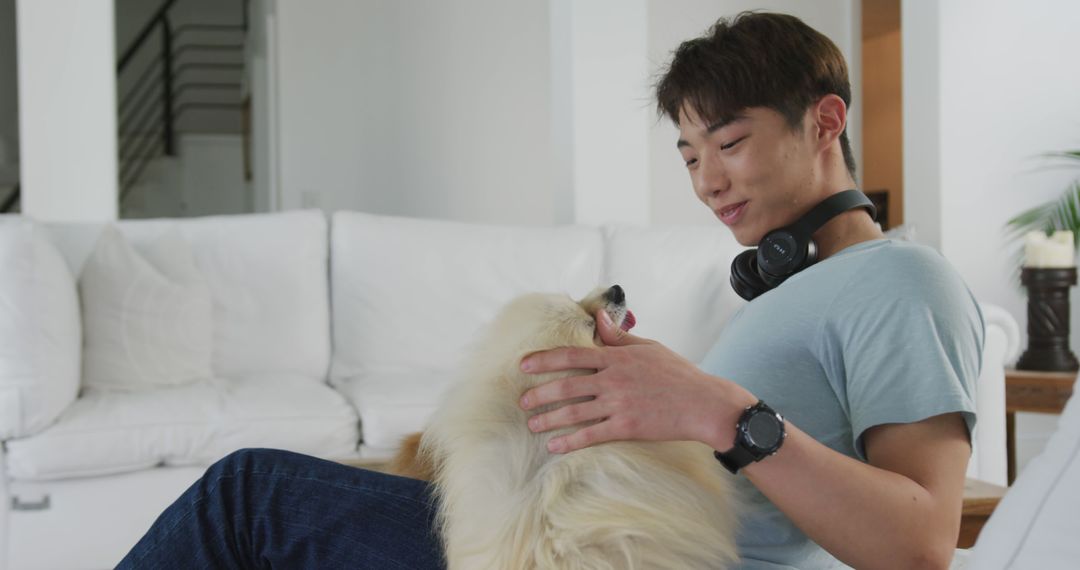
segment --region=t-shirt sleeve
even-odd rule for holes
[[[849,415],[854,447],[859,457],[866,460],[863,438],[866,429],[886,423],[911,423],[949,412],[961,412],[971,436],[975,426],[975,383],[980,373],[984,334],[984,322],[977,303],[959,276],[939,253],[928,248],[913,248],[906,254],[893,259],[885,266],[869,265],[858,280],[842,287],[827,318],[823,339],[824,362],[830,379]]]

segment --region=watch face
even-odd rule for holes
[[[770,449],[776,446],[779,442],[782,436],[781,424],[777,421],[776,416],[766,412],[753,414],[750,418],[747,425],[747,435],[752,445],[764,449]]]

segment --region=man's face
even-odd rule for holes
[[[744,109],[731,123],[706,125],[693,108],[685,105],[680,114],[680,138],[677,145],[689,172],[695,194],[733,233],[737,241],[744,246],[755,246],[767,232],[794,222],[809,206],[818,201],[812,194],[814,174],[813,130],[804,116],[803,129],[792,130],[781,114],[769,108],[755,107]]]

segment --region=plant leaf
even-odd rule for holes
[[[1073,150],[1067,151],[1048,153],[1046,153],[1042,156],[1053,158],[1063,158],[1071,160],[1080,160],[1080,150]]]
[[[1057,199],[1024,211],[1006,222],[1005,237],[1010,241],[1020,241],[1026,233],[1034,231],[1042,231],[1048,233],[1059,230],[1068,230],[1073,232],[1074,247],[1080,250],[1080,178],[1068,186]],[[1023,248],[1022,243],[1013,257],[1015,272],[1017,276],[1023,261]],[[1080,151],[1069,151],[1067,155],[1080,161]]]

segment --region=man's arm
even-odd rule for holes
[[[959,529],[965,473],[971,449],[965,424],[959,413],[948,413],[910,424],[885,424],[867,430],[864,439],[869,464],[850,458],[821,444],[789,423],[787,439],[777,454],[742,469],[748,479],[814,541],[848,565],[858,568],[947,568],[953,556]]]
[[[958,532],[965,472],[971,449],[965,424],[959,413],[948,413],[910,424],[884,424],[866,430],[863,438],[869,465],[828,448],[788,422],[788,436],[778,453],[741,471],[807,535],[840,560],[857,568],[947,568],[954,552]],[[521,398],[524,409],[586,396],[594,399],[533,416],[529,422],[530,430],[542,432],[595,420],[599,422],[549,441],[548,449],[561,454],[611,440],[698,440],[718,450],[730,449],[735,439],[735,424],[743,409],[758,400],[752,393],[731,381],[709,375],[660,344],[633,336],[608,323],[602,310],[597,314],[598,330],[608,349],[560,348],[531,355],[521,363],[524,371],[534,373],[571,369],[598,369],[597,374],[555,380],[531,389]]]

